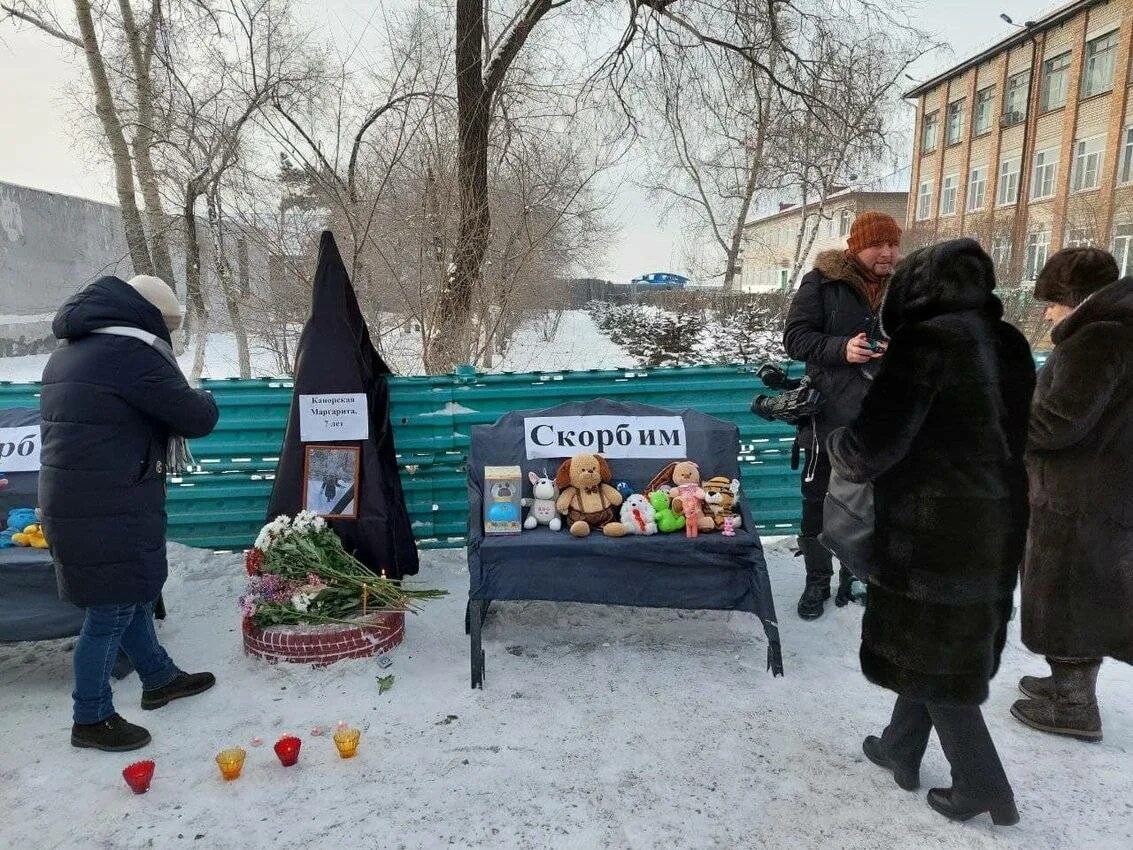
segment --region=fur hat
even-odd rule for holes
[[[867,211],[858,215],[852,224],[849,237],[847,241],[847,247],[850,253],[857,254],[870,247],[885,244],[900,244],[902,231],[896,221],[889,215],[878,211]]]
[[[1117,280],[1119,276],[1119,269],[1113,256],[1107,251],[1091,247],[1069,247],[1056,252],[1043,267],[1036,281],[1034,295],[1037,300],[1057,303],[1070,307],[1077,307],[1090,295]]]
[[[171,333],[175,331],[180,327],[182,320],[181,306],[175,293],[162,279],[149,275],[136,275],[126,282],[132,287],[147,301],[160,311],[167,327]]]

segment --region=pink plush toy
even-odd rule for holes
[[[677,497],[686,520],[685,527],[687,538],[697,538],[699,531],[699,522],[704,515],[702,510],[705,493],[698,483],[686,483],[676,486]]]

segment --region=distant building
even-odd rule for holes
[[[963,234],[981,240],[995,262],[1001,281],[1013,286],[1034,278],[1052,252],[1071,245],[1095,245],[1113,250],[1123,274],[1133,273],[1133,103],[1130,98],[1133,4],[1128,0],[1078,0],[1064,5],[906,93],[917,107],[911,202],[907,220],[915,242],[925,243]]]
[[[900,222],[904,221],[909,193],[903,190],[870,190],[862,188],[847,188],[829,195],[819,215],[818,204],[782,205],[779,211],[750,222],[744,227],[742,272],[736,290],[745,293],[771,293],[791,289],[811,269],[818,254],[825,250],[845,248],[851,225],[857,214],[869,210],[886,212]],[[891,185],[902,186],[907,171],[898,173],[885,180]],[[804,255],[795,275],[797,253],[801,250]]]
[[[127,280],[133,273],[119,209],[114,205],[0,182],[0,353],[33,353],[36,346],[54,347],[50,326],[57,309],[67,298],[103,275],[116,275]],[[243,297],[263,291],[278,260],[264,249],[265,240],[235,224],[227,227],[225,240],[238,290]],[[200,222],[202,286],[211,296],[210,311],[217,320],[225,314],[214,269],[212,243],[206,223]],[[185,259],[178,240],[180,222],[171,218],[170,245],[175,280],[169,282],[185,302]]]

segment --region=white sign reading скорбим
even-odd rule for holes
[[[612,459],[625,458],[681,458],[687,455],[686,435],[683,420],[680,416],[626,416],[595,415],[591,416],[531,417],[524,419],[526,459],[567,457],[583,451],[589,451]]]
[[[40,470],[40,457],[41,437],[40,426],[36,425],[0,428],[0,473],[11,472],[36,472]]]
[[[300,442],[313,442],[369,439],[369,428],[367,398],[365,393],[350,394],[299,394]]]

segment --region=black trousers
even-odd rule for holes
[[[967,798],[982,803],[1013,799],[1013,792],[985,723],[979,706],[957,706],[923,702],[899,695],[891,719],[882,736],[882,742],[896,764],[918,770],[931,732],[935,726],[943,751],[951,766],[953,791]]]
[[[801,486],[803,503],[800,537],[817,537],[822,530],[824,502],[831,474],[831,466],[829,457],[825,451],[820,448],[816,451],[809,445],[804,451],[805,462],[802,468]]]

